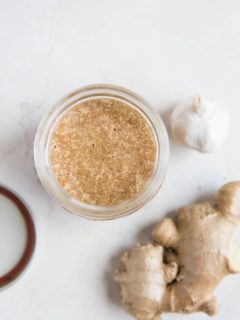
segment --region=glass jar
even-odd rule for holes
[[[112,219],[127,215],[135,211],[143,206],[154,197],[162,185],[167,169],[169,154],[169,147],[168,136],[164,125],[160,117],[147,101],[140,96],[124,88],[115,85],[101,84],[96,84],[83,87],[65,96],[54,105],[50,109],[44,116],[40,123],[36,134],[34,148],[34,159],[38,175],[43,185],[50,195],[61,205],[70,212],[89,218],[97,220]],[[51,172],[49,164],[48,149],[49,141],[54,128],[59,119],[66,111],[80,103],[88,101],[92,99],[102,99],[104,98],[117,99],[138,111],[144,117],[152,131],[155,140],[156,150],[156,159],[154,168],[151,176],[141,191],[131,198],[116,205],[103,207],[103,206],[90,205],[79,201],[66,194],[59,185]]]

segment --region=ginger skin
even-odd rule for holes
[[[173,281],[177,274],[177,265],[173,262],[166,265],[163,261],[163,248],[160,246],[155,246],[151,244],[143,246],[138,245],[130,252],[125,252],[123,255],[121,260],[124,266],[124,270],[115,272],[115,281],[121,285],[121,291],[123,304],[130,314],[131,314],[136,318],[140,320],[149,320],[156,319],[159,314],[160,307],[167,284]]]
[[[169,218],[163,219],[154,229],[152,234],[155,244],[153,248],[161,250],[165,260],[155,265],[157,269],[151,269],[151,277],[149,277],[149,267],[147,263],[143,264],[144,259],[147,260],[148,252],[150,245],[138,249],[145,248],[142,256],[132,264],[131,273],[126,267],[122,274],[127,281],[117,278],[122,288],[122,299],[129,312],[139,320],[152,320],[159,319],[160,314],[169,312],[188,313],[201,311],[213,316],[217,311],[217,302],[214,296],[214,290],[224,277],[232,273],[240,272],[240,251],[233,241],[233,234],[236,228],[240,223],[240,182],[233,182],[225,185],[217,192],[214,206],[207,202],[191,205],[178,210],[176,222]],[[145,304],[149,297],[148,287],[155,282],[156,289],[159,284],[154,278],[159,279],[159,273],[164,274],[164,267],[174,265],[175,270],[170,280],[165,278],[164,285],[161,285],[161,293],[157,298],[151,295],[151,302],[146,309]],[[126,298],[137,284],[137,299],[132,295],[130,300],[126,302]],[[135,310],[137,305],[138,312],[134,312],[131,308]]]

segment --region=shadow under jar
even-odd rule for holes
[[[152,199],[162,185],[167,169],[169,154],[168,136],[161,118],[142,97],[124,88],[113,85],[97,84],[81,88],[65,96],[50,109],[41,121],[35,138],[34,153],[35,163],[39,178],[46,189],[54,199],[70,212],[94,219],[111,219],[130,214],[140,208]]]

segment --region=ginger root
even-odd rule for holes
[[[167,284],[172,282],[176,278],[177,272],[177,266],[175,262],[167,264],[163,262],[163,246],[155,246],[151,244],[143,246],[138,245],[130,252],[125,252],[123,255],[121,260],[124,266],[124,271],[116,271],[115,279],[121,286],[123,303],[128,311],[139,320],[152,320],[159,314],[159,310]]]
[[[120,284],[123,305],[137,320],[154,320],[159,319],[161,314],[170,312],[189,313],[197,311],[201,311],[213,316],[217,311],[217,302],[214,296],[214,290],[222,279],[229,274],[240,272],[240,251],[234,242],[233,235],[235,229],[240,223],[240,182],[233,182],[225,185],[217,192],[214,206],[207,202],[190,205],[179,210],[175,221],[169,218],[163,219],[154,229],[152,234],[154,243],[143,246],[137,246],[129,253],[125,253],[122,258],[124,269],[116,273],[115,280]]]

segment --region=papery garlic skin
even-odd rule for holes
[[[225,109],[216,106],[202,97],[200,96],[196,96],[183,102],[176,106],[171,115],[170,121],[172,136],[181,143],[189,147],[204,153],[209,153],[215,151],[222,143],[228,135],[230,127],[230,119],[229,115]]]

